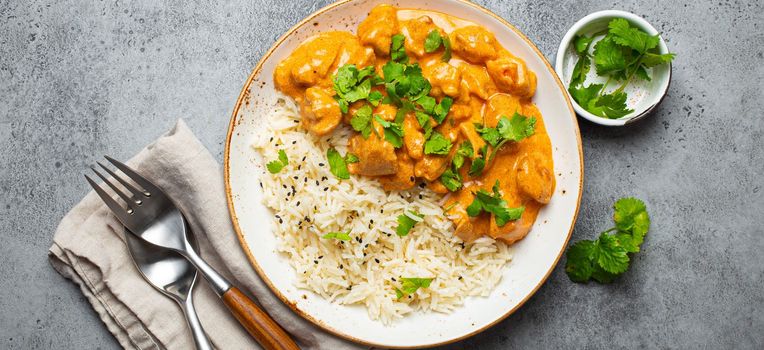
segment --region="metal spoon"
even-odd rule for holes
[[[213,348],[201,325],[193,303],[193,291],[196,284],[197,272],[193,265],[178,253],[147,243],[125,230],[124,235],[131,255],[136,266],[145,279],[155,288],[178,303],[185,316],[192,333],[197,350],[212,350]],[[196,242],[192,244],[198,249]]]

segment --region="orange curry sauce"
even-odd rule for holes
[[[401,9],[388,5],[376,6],[359,26],[356,34],[344,31],[324,32],[306,40],[275,68],[274,79],[277,89],[296,100],[300,107],[303,127],[315,135],[325,135],[332,132],[341,122],[348,123],[355,112],[367,102],[362,100],[350,105],[348,113],[343,114],[334,96],[333,77],[340,67],[353,63],[358,69],[373,65],[380,76],[385,63],[390,60],[391,36],[401,33],[405,38],[404,47],[411,63],[417,62],[432,87],[430,94],[439,101],[447,95],[455,101],[444,121],[433,129],[449,139],[453,145],[448,155],[423,154],[424,133],[414,114],[407,113],[403,122],[403,146],[396,149],[384,138],[382,125],[372,120],[374,131],[367,139],[356,133],[349,142],[349,151],[359,157],[359,162],[347,165],[352,174],[376,177],[385,190],[402,190],[414,187],[418,179],[426,181],[429,188],[438,193],[447,194],[449,190],[440,182],[440,176],[451,164],[452,159],[462,141],[469,140],[475,152],[486,144],[476,130],[474,123],[495,128],[501,116],[511,117],[516,112],[536,119],[535,134],[520,141],[505,143],[479,176],[471,177],[467,174],[469,162],[459,170],[465,186],[451,194],[443,205],[448,216],[456,225],[456,235],[468,242],[485,235],[511,243],[518,241],[528,234],[542,206],[549,202],[555,187],[551,146],[541,114],[531,100],[536,91],[536,76],[526,66],[523,60],[514,56],[499,44],[492,33],[480,26],[439,12]],[[483,189],[490,193],[495,180],[499,180],[502,197],[510,207],[526,207],[521,218],[498,227],[492,214],[484,212],[475,217],[468,216],[466,210],[473,200],[475,191]],[[449,37],[453,55],[449,62],[442,62],[443,47],[429,54],[424,49],[425,38],[433,29]],[[372,112],[389,122],[395,118],[397,109],[393,105],[381,103]],[[385,94],[384,85],[372,88]]]

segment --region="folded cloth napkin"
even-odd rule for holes
[[[122,346],[127,349],[193,349],[193,342],[181,310],[173,301],[156,290],[143,279],[131,260],[124,239],[124,229],[97,195],[92,191],[63,218],[56,231],[49,256],[52,265],[58,272],[78,285],[100,317]],[[127,163],[167,192],[186,214],[199,243],[202,258],[251,296],[283,327],[292,335],[303,349],[356,349],[360,347],[324,332],[294,313],[275,296],[253,270],[239,244],[228,214],[221,168],[208,151],[196,138],[183,121],[179,120],[171,130],[141,151]],[[201,279],[194,293],[195,302],[202,324],[214,346],[219,349],[247,349],[260,348],[230,314],[221,301]]]

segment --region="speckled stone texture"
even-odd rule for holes
[[[760,221],[764,212],[764,142],[763,133],[764,107],[764,1],[590,1],[492,1],[480,2],[524,31],[552,62],[561,37],[576,20],[595,10],[618,8],[643,16],[663,33],[671,50],[678,53],[668,96],[649,119],[627,128],[605,128],[580,120],[585,157],[585,190],[572,240],[591,238],[610,224],[611,204],[621,196],[638,196],[647,202],[653,225],[641,252],[636,255],[629,271],[613,285],[571,284],[560,264],[537,294],[513,316],[482,334],[446,348],[453,349],[560,348],[764,348],[764,230]],[[141,1],[0,0],[0,243],[0,349],[115,349],[119,347],[77,289],[50,268],[45,254],[58,221],[89,189],[81,174],[104,153],[125,159],[183,118],[221,162],[228,119],[243,82],[263,53],[286,29],[327,2],[261,1]]]

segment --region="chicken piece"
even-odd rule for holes
[[[390,5],[384,3],[373,8],[366,19],[358,25],[358,33],[361,43],[371,46],[378,55],[389,56],[391,43],[391,37],[399,32],[397,16],[397,9]]]
[[[461,80],[461,71],[456,67],[444,62],[438,61],[423,66],[423,76],[428,79],[432,86],[431,95],[440,97],[444,95],[455,97],[459,95],[459,91]]]
[[[414,170],[417,177],[424,178],[429,181],[436,181],[440,176],[448,167],[451,163],[451,159],[456,152],[457,147],[452,146],[448,155],[441,155],[427,154],[423,155],[421,159],[416,162]],[[436,130],[452,142],[452,145],[455,145],[459,133],[459,129],[455,127],[452,127],[450,123],[444,123],[439,125]]]
[[[323,88],[317,87],[310,87],[305,92],[305,97],[300,104],[300,110],[302,118],[302,124],[307,130],[317,135],[325,135],[333,131],[341,121],[342,117],[339,105],[333,97],[333,91],[330,92]]]
[[[406,190],[414,187],[416,183],[416,179],[414,175],[414,163],[405,150],[400,149],[396,152],[397,158],[397,172],[392,175],[378,177],[378,179],[385,191],[400,190]]]
[[[384,135],[384,129],[377,121],[372,121],[372,127],[377,131],[370,134],[368,139],[364,139],[362,135],[358,134],[352,137],[349,142],[349,152],[358,156],[359,162],[348,164],[348,169],[350,173],[359,175],[374,176],[378,176],[395,174],[398,170],[397,161],[397,157],[393,145],[377,135]]]
[[[466,242],[471,242],[489,232],[490,224],[490,219],[487,215],[483,214],[476,217],[471,217],[467,214],[466,209],[472,202],[474,198],[473,192],[476,192],[480,187],[476,185],[473,185],[454,193],[452,200],[447,201],[446,206],[453,206],[447,213],[447,216],[453,221],[456,227],[455,234]]]
[[[376,57],[373,49],[362,45],[362,43],[352,34],[347,37],[343,38],[343,42],[333,66],[332,72],[336,72],[341,67],[348,64],[354,64],[359,70],[365,67],[376,63]],[[331,82],[330,78],[327,82]]]
[[[490,60],[486,62],[487,71],[497,86],[501,89],[509,92],[522,98],[531,98],[535,93],[537,81],[535,73],[527,69],[527,67],[524,61],[514,56],[504,55],[494,60]]]
[[[403,122],[403,129],[404,135],[402,139],[409,156],[414,159],[419,161],[423,156],[423,151],[425,140],[421,127],[414,114],[412,113],[407,113]]]
[[[441,181],[433,181],[431,182],[427,182],[427,188],[436,193],[443,194],[449,193],[450,191],[443,185]]]
[[[437,30],[439,29],[433,22],[429,16],[422,16],[415,19],[402,21],[399,22],[400,32],[405,36],[404,45],[407,54],[412,55],[415,57],[422,57],[426,54],[424,46],[425,39],[432,30]]]
[[[499,119],[503,116],[510,118],[517,112],[522,114],[521,106],[519,98],[513,95],[498,93],[491,96],[486,103],[484,119],[487,127],[495,127],[498,123]]]
[[[471,119],[473,111],[470,105],[466,104],[458,103],[460,104],[455,104],[451,107],[448,115],[451,116],[454,121],[459,122]]]
[[[464,64],[458,65],[462,73],[461,76],[462,77],[461,82],[462,94],[469,93],[473,94],[484,100],[486,100],[497,91],[496,87],[494,83],[483,66]]]
[[[535,220],[535,216],[533,217],[524,214],[517,220],[507,223],[501,227],[497,227],[494,216],[491,217],[489,234],[492,238],[501,240],[508,244],[512,244],[524,238],[530,231]]]
[[[373,111],[373,115],[379,115],[381,119],[388,121],[394,121],[396,117],[397,112],[397,108],[393,105],[380,103]]]
[[[299,101],[302,89],[316,85],[327,76],[343,45],[346,40],[357,40],[350,32],[332,31],[319,34],[303,43],[294,50],[291,55],[278,64],[274,72],[274,80],[276,88]]]
[[[493,34],[482,27],[478,26],[467,26],[454,30],[450,35],[450,40],[452,44],[452,51],[457,55],[472,63],[481,64],[487,60],[495,59],[497,55],[497,42]]]
[[[520,158],[517,163],[517,187],[521,193],[539,203],[544,204],[549,202],[553,194],[555,184],[555,180],[548,160],[536,151],[525,155]]]

